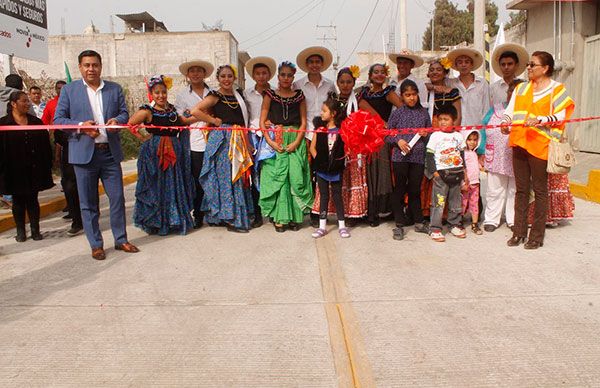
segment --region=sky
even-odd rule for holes
[[[240,44],[238,48],[249,52],[250,56],[269,55],[278,61],[287,60],[294,61],[299,50],[312,45],[325,45],[340,56],[340,64],[350,65],[356,60],[355,53],[361,51],[383,51],[383,39],[387,42],[391,24],[396,27],[396,48],[400,49],[398,8],[398,0],[264,0],[192,1],[174,0],[158,2],[135,0],[88,0],[52,0],[47,2],[48,8],[49,31],[51,35],[61,34],[61,18],[65,19],[65,33],[70,34],[79,34],[92,23],[103,32],[111,32],[111,15],[146,11],[165,24],[170,31],[202,31],[202,23],[213,25],[220,19],[223,23],[223,29],[231,31]],[[415,50],[421,49],[422,35],[430,20],[430,14],[435,0],[407,0],[407,12],[408,48]],[[509,20],[505,0],[494,0],[500,10],[499,22]],[[322,41],[318,38],[333,38],[333,28],[317,28],[317,25],[336,25],[337,51],[333,40]],[[115,32],[123,32],[123,22],[116,17],[112,18]],[[468,0],[453,0],[460,8],[464,8]],[[372,19],[366,24],[372,12]]]

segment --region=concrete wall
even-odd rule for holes
[[[78,79],[77,54],[86,49],[94,49],[103,56],[103,75],[109,77],[135,76],[142,75],[162,74],[177,75],[179,64],[187,60],[201,58],[210,61],[216,66],[228,63],[237,63],[238,42],[229,31],[216,31],[214,32],[169,32],[147,33],[104,34],[53,36],[49,37],[49,63],[46,64],[15,58],[14,62],[16,69],[25,71],[33,78],[42,78],[42,71],[47,77],[59,79],[65,77],[64,62],[68,64],[72,77]],[[209,80],[214,82],[214,74]]]

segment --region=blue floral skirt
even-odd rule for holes
[[[157,152],[161,136],[154,136],[142,144],[137,162],[138,178],[135,194],[134,219],[134,224],[149,234],[167,235],[173,231],[183,235],[193,228],[193,221],[191,214],[195,192],[195,188],[191,171],[191,164],[188,138],[183,133],[178,137],[171,137],[174,151],[176,155],[176,163],[164,170],[160,167]]]
[[[211,224],[219,224],[224,223],[240,229],[250,229],[250,219],[254,213],[251,189],[243,177],[232,183],[231,162],[228,155],[231,136],[231,132],[226,130],[215,130],[209,134],[205,152],[203,165],[200,175],[200,183],[204,191],[201,209],[205,214],[204,220]]]

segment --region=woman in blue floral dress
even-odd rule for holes
[[[144,105],[131,117],[129,124],[134,126],[134,134],[145,142],[141,145],[137,164],[138,172],[138,179],[135,193],[134,224],[149,234],[166,235],[173,232],[185,235],[193,226],[193,220],[191,216],[195,187],[192,179],[189,146],[189,133],[187,129],[167,128],[168,127],[188,125],[198,120],[191,118],[185,118],[178,115],[174,106],[167,101],[168,90],[173,82],[170,78],[161,75],[152,77],[148,83],[148,87],[154,102],[154,105]],[[144,129],[143,125],[154,126]]]
[[[230,65],[219,66],[216,73],[219,84],[219,89],[210,91],[208,95],[192,109],[192,114],[199,120],[220,128],[209,132],[203,165],[200,175],[200,183],[205,193],[202,204],[201,209],[205,214],[205,220],[211,226],[226,226],[230,232],[247,233],[250,228],[250,221],[254,213],[250,182],[250,169],[253,165],[247,133],[239,128],[248,126],[248,110],[241,91],[234,89],[234,83],[236,79],[236,72],[234,67]]]

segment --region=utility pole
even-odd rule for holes
[[[431,11],[431,51],[435,51],[435,47],[434,45],[435,39],[434,41],[435,33],[435,9]]]
[[[322,38],[316,38],[323,42],[323,46],[333,46],[334,60],[332,66],[334,73],[334,77],[337,72],[340,60],[338,49],[337,32],[336,25],[331,24],[329,25],[316,25],[317,29],[325,29],[325,31]],[[334,42],[332,44],[327,42]]]
[[[484,49],[484,35],[485,13],[485,0],[474,0],[474,47],[479,53],[483,55]],[[481,67],[477,72],[481,75],[483,74],[483,70]]]
[[[400,49],[403,50],[408,48],[407,22],[407,9],[406,0],[399,0],[400,2],[399,6],[400,20]]]

